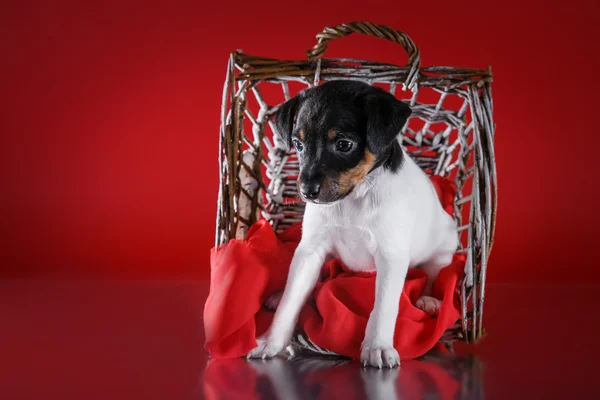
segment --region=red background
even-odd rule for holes
[[[152,278],[209,277],[209,249],[213,245],[218,177],[217,156],[220,100],[228,53],[240,47],[249,54],[301,59],[322,27],[355,20],[368,20],[405,30],[421,49],[423,65],[448,65],[484,68],[491,64],[494,74],[496,142],[500,197],[496,240],[488,276],[494,282],[542,280],[587,282],[600,280],[595,244],[598,230],[597,157],[600,140],[592,120],[597,114],[599,13],[596,1],[570,1],[554,7],[543,1],[451,2],[437,0],[425,2],[257,2],[145,2],[140,4],[106,1],[94,5],[77,1],[25,2],[3,5],[0,14],[1,89],[0,200],[2,276],[37,277]],[[406,58],[399,46],[371,38],[350,37],[332,43],[328,56],[347,56],[403,63]]]

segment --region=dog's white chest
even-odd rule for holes
[[[331,232],[333,242],[332,245],[332,251],[334,256],[340,258],[347,267],[352,270],[358,272],[370,272],[375,271],[374,251],[376,247],[371,233],[356,227],[343,227]]]
[[[370,210],[365,210],[365,204],[361,202],[357,203],[350,201],[331,210],[328,214],[326,219],[328,222],[326,225],[327,235],[331,242],[331,251],[333,256],[340,258],[349,269],[359,272],[375,271],[375,266],[374,255],[377,248],[377,244],[373,232],[369,227],[372,227],[372,218],[373,214]]]

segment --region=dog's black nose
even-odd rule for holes
[[[320,183],[316,182],[311,182],[313,183],[302,183],[301,186],[301,190],[302,194],[306,199],[313,200],[317,198],[319,194],[321,186]]]

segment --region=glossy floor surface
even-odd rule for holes
[[[404,361],[400,369],[390,370],[363,369],[357,362],[339,359],[299,358],[289,361],[211,360],[203,349],[202,307],[208,292],[208,283],[199,281],[0,281],[0,399],[313,399],[521,399],[600,399],[598,334],[599,286],[544,286],[488,285],[484,323],[488,334],[477,346],[457,346],[455,356],[431,354],[422,360]]]

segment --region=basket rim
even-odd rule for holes
[[[353,79],[360,79],[373,83],[394,81],[398,83],[403,83],[406,75],[410,72],[410,68],[399,64],[354,58],[323,58],[318,61],[310,61],[306,59],[281,59],[248,54],[239,49],[230,53],[230,60],[235,71],[233,78],[236,82],[245,81],[269,81],[285,79],[302,81],[317,76],[324,81],[346,77]],[[447,65],[432,65],[419,68],[419,73],[416,81],[419,85],[437,87],[441,89],[457,88],[466,84],[476,84],[480,85],[493,82],[492,67],[488,65],[487,69],[451,66]],[[366,76],[366,74],[373,75],[372,68],[381,69],[381,77]],[[358,74],[361,68],[365,77]],[[352,62],[357,66],[344,65]]]
[[[256,54],[245,53],[240,48],[228,54],[238,57],[243,57],[247,60],[254,59],[252,60],[291,63],[300,63],[304,64],[315,65],[318,61],[310,61],[306,59],[277,58],[261,56]],[[408,69],[408,67],[399,64],[373,60],[369,60],[357,58],[337,57],[323,57],[321,61],[336,62],[340,61],[359,62],[365,64],[383,65],[395,67],[403,69]],[[480,72],[487,75],[492,75],[489,69],[474,68],[445,65],[432,65],[428,66],[421,66],[419,70],[427,70],[433,68],[451,68],[459,70],[474,71]]]

